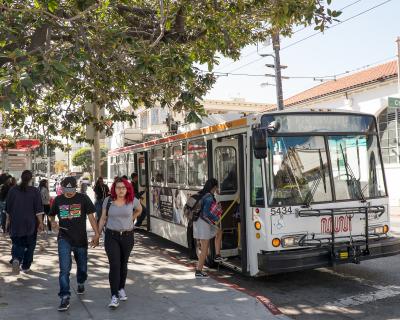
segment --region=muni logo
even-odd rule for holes
[[[334,231],[335,233],[342,232],[347,232],[352,230],[351,221],[349,217],[347,216],[338,216],[334,217]],[[321,233],[331,233],[332,231],[332,217],[328,217],[330,218],[322,218],[321,221]]]

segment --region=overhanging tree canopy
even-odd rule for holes
[[[321,29],[340,13],[326,9],[324,0],[112,0],[0,0],[0,102],[6,126],[14,128],[17,135],[21,134],[72,137],[78,140],[84,139],[84,126],[92,122],[97,129],[105,129],[109,134],[112,129],[111,123],[118,121],[134,121],[133,110],[140,106],[151,107],[157,102],[164,106],[174,107],[178,111],[184,109],[202,112],[198,102],[212,86],[215,80],[212,72],[203,73],[194,64],[207,64],[209,72],[217,65],[219,55],[238,59],[242,47],[262,40],[277,29],[281,34],[289,35],[294,25],[315,23],[317,28]],[[86,102],[95,103],[108,111],[98,122],[84,107]],[[122,101],[127,101],[132,109],[123,108]]]

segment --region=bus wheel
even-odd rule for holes
[[[215,257],[215,239],[213,238],[211,239],[210,240],[209,247],[209,251],[207,256],[206,259],[205,263],[208,267],[213,268],[215,268],[217,265],[218,264],[214,261]]]

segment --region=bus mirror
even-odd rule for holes
[[[265,129],[254,129],[253,132],[252,137],[252,141],[254,153],[254,155],[256,159],[262,159],[267,157],[267,133]]]
[[[277,132],[280,128],[280,122],[276,121],[272,121],[272,122],[268,124],[267,129],[268,133],[271,133],[272,134]]]

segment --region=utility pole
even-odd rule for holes
[[[96,130],[95,126],[93,126],[94,135],[93,154],[93,160],[94,170],[93,181],[97,181],[101,174],[100,171],[100,131]],[[96,122],[100,121],[99,120],[99,116],[100,110],[98,103],[93,103],[93,115]]]
[[[67,144],[68,150],[67,154],[68,162],[67,166],[68,174],[69,175],[71,171],[70,168],[70,152],[69,143],[69,139],[67,136]]]
[[[46,177],[49,181],[50,178],[50,174],[51,158],[51,151],[49,147],[48,139],[46,139],[45,142],[45,149],[44,154],[45,152],[47,162],[46,167]]]
[[[278,110],[282,110],[284,109],[283,98],[282,81],[281,76],[280,53],[280,45],[279,32],[275,32],[272,37],[273,48],[274,52],[275,68],[276,90],[277,98],[277,104]]]

